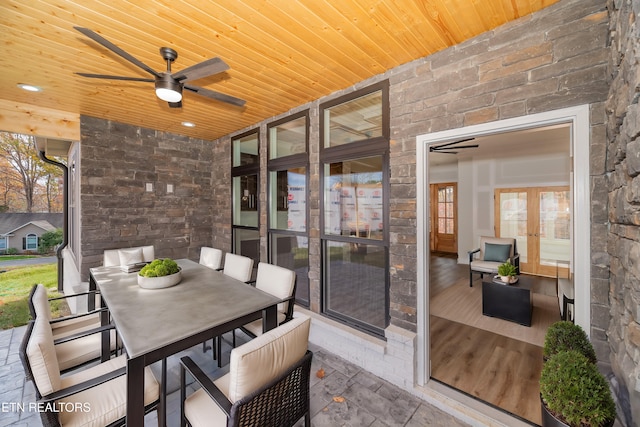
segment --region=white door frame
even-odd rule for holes
[[[575,323],[581,326],[589,335],[591,322],[590,315],[590,209],[589,153],[590,139],[589,104],[578,106],[444,131],[416,136],[416,169],[417,191],[416,195],[417,225],[417,365],[416,379],[419,386],[426,384],[430,378],[429,332],[429,210],[428,159],[429,145],[459,139],[516,131],[557,124],[569,124],[571,128],[571,139],[570,150],[572,174],[571,179],[571,188],[573,199],[573,213],[587,213],[572,218],[573,262],[574,283],[587,284],[575,288]]]

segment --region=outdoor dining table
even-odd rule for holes
[[[158,361],[162,361],[161,391],[158,412],[159,425],[165,425],[166,415],[166,357],[179,352],[255,320],[262,318],[264,332],[277,326],[276,310],[279,299],[256,288],[187,259],[180,259],[176,262],[182,269],[182,281],[173,287],[158,289],[143,289],[137,285],[137,273],[125,273],[118,267],[99,267],[90,269],[90,289],[99,289],[103,306],[107,308],[111,319],[103,315],[103,323],[113,322],[127,354],[127,397],[126,420],[128,426],[144,426],[144,367]],[[105,334],[102,345],[104,361],[109,357],[109,336]]]

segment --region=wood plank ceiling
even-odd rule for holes
[[[349,86],[390,69],[449,47],[556,2],[552,0],[224,0],[203,1],[176,0],[3,0],[0,4],[0,69],[0,100],[87,115],[209,140],[213,140]],[[194,84],[246,100],[245,107],[233,106],[185,92],[182,109],[172,109],[155,97],[153,83],[87,79],[73,72],[143,77],[151,76],[74,30],[74,25],[89,28],[156,70],[164,72],[166,65],[158,50],[164,45],[175,49],[179,55],[172,68],[174,72],[213,57],[221,57],[231,68],[217,75],[196,80]],[[30,93],[18,88],[20,82],[42,87],[40,93]],[[195,129],[180,125],[183,120],[196,123]]]

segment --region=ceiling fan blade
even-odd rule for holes
[[[466,145],[447,147],[436,147],[435,146],[434,151],[440,151],[456,149],[467,148],[477,148],[480,146],[476,144],[474,145]]]
[[[473,138],[468,138],[455,141],[438,145],[438,146],[433,147],[435,150],[444,148],[442,147],[447,147],[453,145],[464,142],[474,140],[475,138],[471,137]],[[451,147],[452,149],[458,147]]]
[[[74,26],[74,30],[75,29],[96,42],[127,60],[140,68],[157,77],[160,77],[160,74],[142,62],[112,43],[93,31],[89,29],[81,27]]]
[[[150,82],[155,82],[155,80],[150,78],[127,77],[125,76],[115,76],[98,74],[78,73],[74,73],[83,77],[94,78],[104,79],[119,80],[131,81]]]
[[[184,88],[189,90],[197,94],[205,97],[234,105],[241,107],[245,105],[246,101],[235,97],[218,92],[196,86],[184,85]]]
[[[195,80],[222,72],[230,68],[224,61],[219,58],[213,58],[186,68],[172,75],[174,79],[185,82]]]
[[[182,107],[182,103],[181,101],[173,103],[174,102],[168,102],[169,107],[172,108],[180,108]]]

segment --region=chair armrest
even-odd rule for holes
[[[512,264],[516,267],[517,273],[518,274],[520,274],[520,254],[515,254],[512,260],[511,259]]]
[[[93,294],[93,295],[101,293],[97,290],[94,291],[90,290],[91,291],[82,292],[68,295],[64,295],[57,297],[48,298],[48,301],[52,301],[57,300],[70,298],[84,296]]]
[[[217,386],[213,382],[190,357],[186,356],[180,359],[181,363],[181,369],[186,369],[190,374],[201,386],[210,397],[220,408],[226,415],[228,418],[230,415],[232,404]]]
[[[293,313],[295,301],[295,287],[294,290],[294,295],[292,295],[288,297],[281,300],[284,304],[285,303],[289,302],[287,311],[285,314],[285,318],[281,324],[285,323],[293,318]]]
[[[478,248],[471,251],[468,251],[469,258],[469,262],[473,261],[474,257],[474,253],[475,254],[480,252],[480,248]]]
[[[47,403],[59,400],[89,389],[109,381],[126,374],[126,366],[91,379],[57,391],[43,397],[39,402]]]
[[[62,322],[73,319],[80,318],[95,314],[98,314],[105,311],[109,311],[105,308],[101,308],[96,310],[90,311],[83,313],[76,314],[53,319],[50,322],[50,324],[53,324]]]
[[[81,332],[77,333],[61,338],[54,340],[54,345],[60,344],[71,341],[81,338],[113,329],[115,329],[114,325],[107,325]]]

